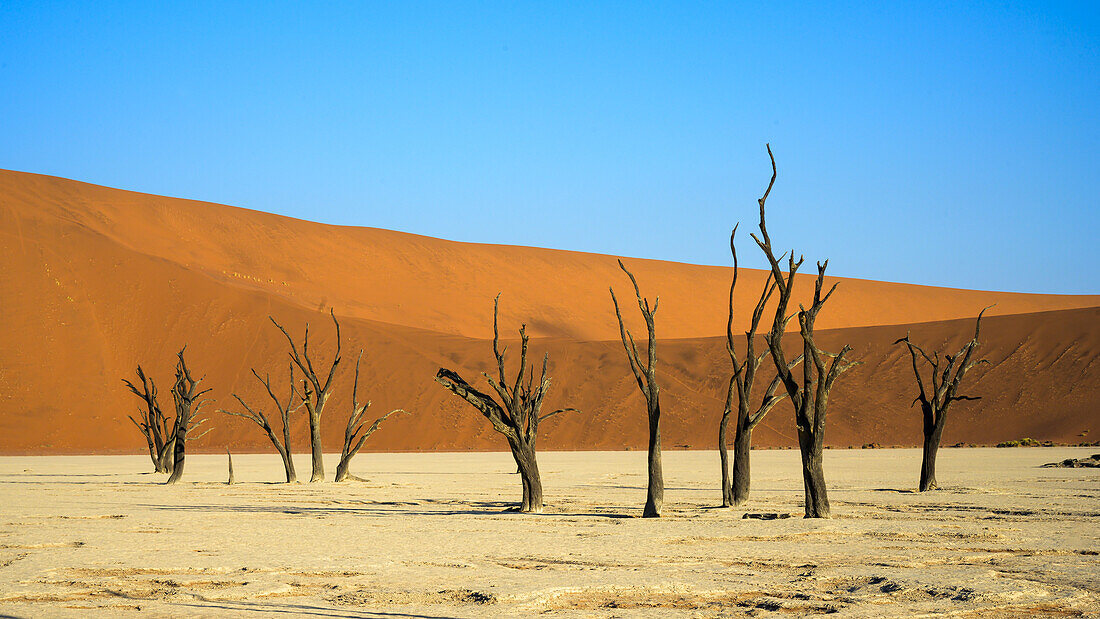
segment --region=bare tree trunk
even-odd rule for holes
[[[228,478],[227,485],[231,485],[235,483],[235,480],[231,453],[227,449],[228,465]]]
[[[830,518],[830,509],[823,469],[823,442],[820,437],[798,428],[799,444],[801,454],[805,496],[805,518]]]
[[[312,411],[309,417],[309,426],[311,446],[312,468],[310,481],[311,483],[324,481],[324,469],[320,423],[320,415]]]
[[[920,403],[923,417],[923,455],[919,487],[919,491],[924,492],[938,487],[936,476],[936,458],[945,424],[947,412],[953,402],[962,400],[969,401],[979,401],[980,397],[959,395],[960,384],[968,371],[977,365],[989,362],[984,359],[971,361],[972,355],[979,344],[980,322],[986,308],[980,311],[976,320],[974,336],[954,355],[946,354],[942,356],[936,351],[931,357],[919,346],[911,341],[909,335],[896,341],[895,344],[905,343],[911,355],[912,367],[919,391],[912,404]],[[918,358],[930,368],[930,379],[927,385],[921,374]]]
[[[383,421],[392,415],[399,412],[404,413],[403,409],[396,409],[375,420],[371,426],[365,427],[363,416],[370,405],[370,401],[360,405],[358,398],[358,388],[361,358],[364,351],[361,350],[356,364],[352,398],[352,410],[347,424],[340,459],[336,471],[335,482],[341,482],[353,476],[349,475],[350,461],[359,451],[365,442],[379,427]]]
[[[168,445],[172,443],[169,423],[158,403],[155,381],[146,375],[139,364],[136,373],[141,385],[141,390],[131,381],[123,379],[130,391],[143,400],[144,408],[140,411],[137,420],[132,416],[128,417],[145,436],[151,459],[154,465],[154,471],[158,473],[165,473],[170,472],[170,462],[165,457]]]
[[[734,494],[730,476],[730,470],[727,433],[731,412],[731,403],[733,395],[735,378],[731,378],[730,384],[722,417],[719,425],[718,442],[721,470],[722,507],[730,507],[734,505]]]
[[[182,477],[184,470],[185,454],[186,432],[182,432],[176,431],[174,443],[172,450],[172,470],[166,484],[175,484]]]
[[[733,329],[735,305],[735,292],[739,269],[735,240],[738,225],[734,226],[730,236],[730,248],[733,260],[733,271],[729,294],[726,336],[726,346],[733,368],[719,430],[720,456],[722,471],[723,507],[740,506],[748,499],[750,485],[749,481],[751,441],[752,430],[784,395],[775,396],[780,383],[780,376],[774,377],[757,407],[753,410],[751,399],[757,371],[769,351],[757,355],[755,351],[756,335],[766,304],[777,287],[773,274],[770,270],[751,316],[750,326],[745,335],[745,354],[742,359],[737,353]],[[730,481],[726,436],[728,423],[735,400],[737,404],[737,414],[735,418],[735,449],[733,465],[733,482]],[[759,202],[762,208],[771,187],[770,183],[768,190]],[[790,364],[791,369],[800,361],[800,357]]]
[[[289,426],[284,423],[283,433],[284,439],[283,447],[277,450],[282,460],[284,467],[286,479],[286,483],[297,483],[297,476],[291,450]]]
[[[309,328],[306,324],[301,353],[290,334],[273,318],[269,316],[270,321],[285,335],[291,349],[290,358],[306,378],[302,382],[302,393],[295,393],[306,408],[309,416],[312,465],[311,483],[324,481],[324,469],[320,423],[326,402],[330,396],[335,372],[340,360],[341,343],[340,326],[333,311],[330,307],[330,315],[334,323],[336,334],[336,350],[326,378],[323,383],[314,369],[308,350]]]
[[[454,371],[444,368],[438,370],[435,380],[479,411],[491,424],[495,431],[505,436],[520,474],[523,491],[519,511],[537,513],[543,511],[543,491],[537,463],[535,446],[540,422],[561,412],[576,411],[572,408],[562,408],[546,414],[540,414],[543,400],[550,386],[550,380],[547,374],[548,353],[544,355],[540,380],[535,383],[532,366],[528,371],[527,356],[529,339],[522,324],[520,329],[521,347],[519,366],[514,381],[507,380],[505,368],[505,350],[501,350],[499,344],[498,315],[499,293],[494,301],[494,328],[493,351],[497,367],[497,380],[483,372],[484,377],[500,399],[500,404],[493,397],[474,388]]]
[[[941,416],[938,421],[931,419],[932,415],[926,413],[924,427],[923,456],[919,487],[919,491],[923,492],[938,488],[936,477],[936,459],[944,427],[944,422],[945,417]]]
[[[649,413],[649,431],[650,435],[648,447],[648,481],[647,500],[643,510],[643,517],[660,517],[663,507],[664,489],[662,460],[661,437],[659,424],[660,418],[660,410],[659,403],[655,402]]]
[[[337,482],[343,482],[349,478],[349,473],[350,459],[341,459],[337,466],[334,481]]]
[[[544,504],[542,484],[534,449],[525,445],[516,445],[512,450],[519,469],[523,490],[520,512],[540,513],[543,511]]]
[[[651,307],[647,299],[642,298],[636,279],[619,259],[618,264],[631,280],[636,296],[636,301],[646,323],[648,338],[646,366],[641,364],[635,342],[630,332],[625,327],[613,288],[610,291],[620,331],[621,340],[627,355],[629,364],[638,386],[645,399],[649,428],[648,461],[648,480],[647,499],[643,511],[643,517],[660,517],[663,504],[664,490],[661,453],[659,386],[656,377],[657,354],[654,316],[659,306],[659,295]]]
[[[169,441],[165,444],[161,454],[161,466],[163,470],[161,472],[171,475],[173,473],[175,456],[174,457],[175,444],[175,440],[173,436],[169,435]]]
[[[791,317],[787,313],[797,270],[803,263],[803,258],[796,259],[793,251],[788,254],[788,269],[785,277],[773,250],[765,219],[765,203],[777,176],[775,161],[768,145],[768,151],[773,173],[768,188],[758,201],[760,218],[759,224],[760,236],[751,235],[767,258],[779,295],[771,328],[765,338],[777,372],[777,379],[782,382],[794,409],[803,469],[806,518],[828,518],[830,513],[822,464],[828,398],[831,388],[839,375],[860,362],[845,362],[845,357],[852,349],[846,345],[836,354],[818,349],[814,341],[816,317],[836,289],[836,283],[823,295],[824,281],[828,260],[817,263],[818,270],[812,303],[808,309],[800,305],[797,314],[803,346],[802,363],[802,381],[796,380],[792,371],[799,360],[787,363],[781,340]]]
[[[293,405],[298,394],[294,384],[294,364],[292,360],[289,369],[289,377],[290,387],[286,402],[281,401],[275,394],[271,386],[270,376],[262,377],[252,368],[252,373],[266,389],[267,393],[281,415],[282,423],[282,442],[276,434],[267,415],[260,407],[254,409],[236,394],[232,395],[246,411],[244,412],[231,411],[220,408],[218,412],[247,419],[258,425],[265,433],[279,454],[284,466],[287,483],[296,483],[297,479],[291,452],[290,433],[290,415],[306,404],[300,401],[297,406]]]
[[[176,379],[172,390],[176,413],[174,429],[172,433],[173,443],[171,449],[172,469],[166,484],[176,484],[184,473],[185,444],[188,439],[188,432],[196,428],[207,419],[200,417],[201,408],[208,402],[199,398],[211,390],[197,390],[202,378],[195,380],[191,375],[184,358],[185,347],[177,353]],[[192,438],[200,438],[200,435]]]
[[[752,429],[745,429],[738,432],[735,438],[733,468],[730,506],[736,507],[745,503],[749,497],[751,476],[750,471],[750,459],[752,436]]]

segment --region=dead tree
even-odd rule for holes
[[[157,398],[157,388],[152,378],[146,376],[140,364],[135,371],[142,386],[140,390],[131,380],[123,379],[128,388],[143,401],[143,408],[139,410],[138,417],[128,416],[146,438],[149,452],[156,473],[171,473],[170,447],[173,442],[171,435],[172,426],[160,407]]]
[[[287,483],[297,483],[297,478],[291,451],[290,440],[290,416],[303,406],[305,402],[299,402],[295,407],[295,400],[296,392],[294,380],[294,365],[291,361],[289,375],[289,392],[285,402],[280,400],[273,391],[269,375],[263,378],[252,368],[252,373],[264,386],[269,397],[280,414],[282,425],[282,441],[275,432],[266,413],[260,407],[252,408],[234,392],[233,396],[246,411],[240,412],[220,409],[219,412],[248,419],[263,429],[281,457],[284,466]]]
[[[233,485],[235,482],[234,470],[233,467],[231,453],[227,448],[228,468],[228,476],[227,485]]]
[[[845,363],[845,357],[851,349],[847,344],[836,354],[818,349],[814,340],[814,328],[817,315],[836,288],[836,283],[823,296],[822,291],[828,261],[819,262],[813,300],[809,310],[800,304],[797,314],[803,349],[802,377],[799,381],[793,374],[793,363],[787,361],[782,345],[782,337],[790,317],[787,313],[797,270],[803,263],[801,256],[796,262],[793,250],[788,256],[788,273],[784,275],[772,248],[765,222],[765,202],[776,180],[776,164],[769,145],[768,150],[773,172],[767,190],[758,201],[760,217],[759,227],[761,236],[751,235],[766,256],[779,294],[771,329],[765,336],[774,365],[794,408],[801,456],[805,495],[805,517],[828,518],[830,510],[822,464],[826,416],[829,393],[837,377],[859,362]]]
[[[361,350],[357,359],[353,388],[352,405],[352,411],[347,424],[341,455],[336,471],[335,481],[339,482],[349,479],[358,479],[353,475],[349,475],[349,468],[352,457],[357,454],[365,442],[379,427],[384,420],[396,413],[406,413],[401,409],[395,409],[377,419],[368,427],[364,430],[366,422],[362,417],[371,404],[370,400],[361,406],[358,401],[358,390],[360,363],[363,351]]]
[[[491,424],[495,430],[505,436],[518,468],[523,488],[522,502],[519,511],[538,513],[543,510],[543,491],[536,456],[536,443],[539,423],[559,413],[577,410],[572,408],[562,408],[546,414],[541,414],[542,403],[551,383],[547,373],[548,353],[544,354],[540,379],[536,385],[533,378],[533,368],[527,366],[528,340],[524,323],[519,330],[521,345],[520,362],[513,382],[507,379],[505,369],[505,355],[507,348],[501,351],[499,343],[498,318],[499,293],[494,301],[494,328],[493,351],[497,367],[496,381],[486,373],[481,373],[500,399],[500,404],[491,396],[476,389],[455,372],[445,368],[439,368],[435,380],[479,411]],[[528,378],[524,383],[525,372]]]
[[[633,337],[625,327],[613,288],[609,288],[613,302],[622,340],[632,372],[639,388],[646,400],[649,427],[647,500],[643,512],[643,517],[660,517],[663,504],[664,485],[661,452],[659,386],[656,379],[657,358],[654,317],[659,305],[659,295],[651,308],[647,299],[642,299],[635,276],[618,260],[619,267],[629,276],[635,291],[637,303],[646,323],[648,332],[647,363],[643,369]]]
[[[976,365],[989,362],[985,359],[971,360],[975,350],[979,346],[980,320],[988,307],[980,311],[976,320],[973,338],[969,341],[954,355],[946,354],[941,358],[938,350],[930,357],[923,349],[911,341],[909,335],[896,341],[895,344],[905,343],[911,356],[912,366],[919,391],[912,404],[920,403],[923,416],[923,455],[919,491],[924,492],[938,487],[935,473],[936,459],[949,407],[953,402],[962,400],[973,401],[980,400],[980,397],[959,395],[960,385],[966,373]],[[918,355],[930,368],[930,389],[927,388],[919,367]]]
[[[326,403],[331,395],[333,377],[340,360],[340,326],[331,308],[330,313],[336,329],[336,351],[326,379],[322,383],[313,367],[308,348],[308,324],[306,325],[302,349],[300,354],[293,339],[281,325],[269,316],[272,323],[284,334],[291,348],[290,357],[305,377],[302,381],[302,391],[295,394],[301,400],[308,411],[312,461],[312,472],[310,482],[320,482],[324,480],[324,470],[320,421]]]
[[[729,296],[729,308],[726,333],[726,348],[734,370],[731,376],[719,429],[718,441],[722,476],[723,507],[739,506],[747,500],[750,489],[750,460],[752,432],[765,416],[786,394],[775,395],[781,381],[778,373],[769,383],[759,403],[754,405],[751,398],[757,372],[765,357],[770,353],[766,350],[758,355],[755,350],[757,331],[766,305],[776,287],[770,271],[751,317],[749,329],[745,334],[746,341],[744,358],[740,358],[736,348],[733,330],[734,308],[734,294],[738,276],[738,260],[734,241],[737,228],[736,224],[730,238],[730,247],[733,258],[733,273]],[[734,454],[731,480],[728,450],[727,429],[735,401],[737,408],[734,444]],[[802,359],[801,355],[788,364],[793,369]]]
[[[202,407],[210,401],[201,397],[212,389],[198,390],[202,378],[195,380],[187,367],[184,357],[185,347],[177,353],[178,358],[175,381],[172,391],[176,414],[173,432],[172,455],[172,470],[166,484],[175,484],[181,477],[184,470],[185,446],[187,440],[196,440],[207,433],[208,429],[198,436],[188,437],[189,432],[196,429],[208,419],[200,415]]]

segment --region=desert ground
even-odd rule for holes
[[[640,519],[645,493],[645,452],[549,452],[539,455],[548,505],[546,514],[532,515],[505,511],[520,494],[514,463],[507,453],[360,454],[351,470],[366,482],[280,485],[281,467],[276,454],[234,456],[237,484],[227,486],[225,454],[189,456],[183,484],[167,488],[144,456],[45,456],[0,458],[0,614],[22,617],[84,616],[90,611],[158,616],[470,617],[479,616],[791,616],[825,613],[856,617],[938,614],[971,617],[1030,616],[1094,616],[1100,612],[1100,486],[1097,469],[1041,469],[1040,464],[1092,454],[1097,448],[948,448],[939,457],[940,490],[914,494],[920,454],[914,449],[827,450],[825,460],[834,518],[803,520],[799,457],[797,450],[758,450],[753,452],[754,494],[744,509],[719,509],[717,453],[704,451],[666,451],[666,517]],[[777,520],[744,519],[745,513],[793,515]]]

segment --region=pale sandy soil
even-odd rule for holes
[[[558,452],[539,455],[549,508],[542,516],[503,512],[519,494],[519,482],[507,453],[361,454],[351,468],[368,482],[282,485],[277,455],[236,456],[237,485],[225,486],[225,456],[190,456],[184,483],[170,489],[149,473],[149,458],[132,456],[0,457],[0,614],[26,617],[147,614],[165,616],[439,617],[446,616],[792,616],[828,612],[864,617],[946,613],[957,616],[1095,616],[1100,610],[1100,470],[1041,468],[1038,464],[1091,454],[1097,448],[944,449],[938,475],[945,489],[921,495],[913,493],[919,462],[918,450],[830,450],[825,455],[834,519],[802,520],[802,495],[797,451],[754,451],[755,489],[748,511],[793,513],[791,520],[742,520],[745,510],[717,509],[717,455],[713,452],[666,452],[666,518],[639,519],[644,497],[644,452]],[[307,458],[299,457],[299,470],[308,475]]]

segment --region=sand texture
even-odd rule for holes
[[[126,418],[139,403],[120,383],[140,362],[159,383],[166,407],[175,351],[186,344],[192,367],[214,390],[214,408],[234,406],[231,392],[261,404],[265,393],[248,371],[254,367],[281,385],[287,371],[285,343],[266,317],[274,315],[299,337],[309,321],[313,347],[322,363],[332,354],[333,332],[327,313],[333,307],[344,326],[344,361],[322,427],[327,447],[338,448],[349,407],[354,354],[365,348],[363,392],[378,415],[397,407],[415,414],[392,421],[368,441],[365,450],[483,450],[503,447],[485,421],[431,380],[440,365],[454,369],[472,381],[490,367],[491,298],[502,291],[501,330],[513,339],[520,320],[528,323],[534,357],[548,350],[554,384],[546,405],[579,407],[585,414],[557,416],[543,427],[542,449],[643,449],[647,438],[642,405],[621,348],[607,287],[627,296],[629,284],[611,256],[531,248],[458,243],[377,229],[329,226],[221,205],[135,193],[46,176],[0,170],[0,401],[0,454],[139,453],[145,442]],[[818,320],[819,343],[831,351],[850,343],[862,365],[841,378],[833,391],[827,440],[830,445],[918,445],[920,438],[919,414],[909,407],[916,392],[905,351],[891,343],[908,332],[930,350],[960,345],[972,332],[972,316],[994,302],[984,327],[981,352],[992,362],[969,375],[967,393],[984,399],[954,406],[943,442],[989,444],[1026,437],[1076,444],[1100,439],[1100,297],[996,293],[845,279]],[[665,446],[713,449],[729,371],[723,340],[730,269],[628,259],[646,295],[662,297],[657,321]],[[244,419],[221,417],[192,450],[270,451],[264,433]],[[793,446],[794,430],[788,403],[780,403],[754,435],[757,446]],[[744,327],[764,274],[744,269],[738,291],[737,329]],[[294,418],[295,449],[305,450],[305,415]],[[640,316],[627,311],[627,325],[641,331]]]
[[[309,616],[319,617],[640,616],[794,616],[829,613],[858,618],[939,613],[964,617],[1039,616],[1093,616],[1100,611],[1100,488],[1097,469],[1043,469],[1040,464],[1092,453],[1083,448],[947,449],[940,454],[939,476],[944,490],[913,494],[919,463],[918,450],[829,450],[825,459],[834,519],[801,519],[802,495],[797,451],[754,451],[754,495],[744,511],[718,508],[716,452],[666,452],[666,507],[663,519],[640,519],[644,495],[644,454],[629,452],[557,452],[540,456],[548,506],[545,515],[505,513],[520,492],[511,458],[503,453],[363,454],[352,467],[367,482],[279,485],[280,465],[276,456],[238,456],[234,460],[238,484],[226,486],[225,456],[190,456],[184,484],[165,488],[142,457],[0,457],[0,615],[81,617],[93,611],[122,616]],[[745,512],[791,514],[793,518],[768,521],[743,519]]]

